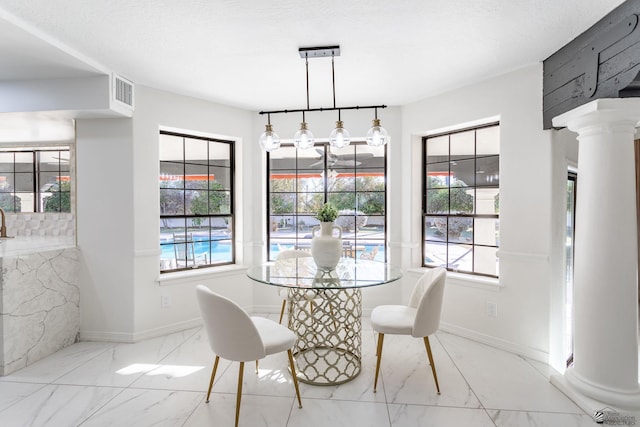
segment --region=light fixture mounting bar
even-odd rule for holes
[[[334,45],[332,46],[304,47],[298,48],[300,58],[305,59],[306,74],[307,108],[261,111],[258,113],[261,115],[267,114],[269,118],[270,114],[293,113],[303,113],[303,122],[304,120],[304,113],[311,112],[334,111],[338,110],[339,116],[341,110],[375,109],[377,119],[377,109],[387,108],[386,105],[357,106],[341,107],[336,107],[335,96],[335,78],[333,58],[340,55],[340,45]],[[309,81],[308,58],[322,58],[324,57],[332,57],[332,73],[333,95],[333,107],[329,107],[309,108]]]
[[[263,111],[258,112],[261,115],[268,114],[292,113],[307,112],[323,111],[350,110],[386,108],[388,107],[385,105],[374,105],[370,106],[361,106],[339,107],[327,107],[313,108],[299,109],[285,110]]]
[[[307,47],[299,48],[299,54],[301,58],[316,58],[325,57],[340,56],[340,46],[338,45],[336,46]]]

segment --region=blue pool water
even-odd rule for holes
[[[214,262],[231,261],[232,257],[231,250],[232,246],[230,241],[206,241],[194,239],[194,250],[196,258],[207,253],[207,258]],[[161,258],[166,259],[173,259],[176,257],[173,243],[161,245]],[[281,244],[283,245],[271,244],[270,249],[271,258],[275,259],[280,250],[293,249],[294,245]],[[378,261],[384,261],[385,257],[384,251],[384,247],[381,246],[375,258]],[[378,246],[378,242],[377,244],[362,245],[366,251],[371,251],[373,248]],[[356,255],[359,257],[362,251],[359,251]]]
[[[193,245],[196,258],[205,254],[207,254],[207,259],[214,261],[229,261],[232,259],[231,252],[232,246],[230,241],[208,241],[198,240],[195,237]],[[161,244],[161,258],[166,259],[172,259],[176,257],[176,252],[174,248],[174,243],[168,244]]]

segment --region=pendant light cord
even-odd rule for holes
[[[334,59],[334,54],[332,50],[332,56],[331,54],[332,62],[332,77],[333,97],[333,108],[336,108],[335,86],[335,78]]]
[[[306,72],[306,85],[307,105],[307,111],[310,107],[309,96],[309,81],[308,54],[305,58]],[[303,118],[304,116],[304,111],[303,113]]]

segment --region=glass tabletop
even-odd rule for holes
[[[318,268],[311,257],[304,257],[279,260],[254,266],[247,269],[247,275],[252,279],[269,285],[292,288],[333,289],[338,288],[357,288],[375,286],[396,281],[402,277],[402,270],[386,263],[375,261],[350,258],[341,258],[335,269],[331,270],[322,270]]]

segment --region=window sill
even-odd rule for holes
[[[494,278],[454,272],[447,271],[447,283],[453,285],[465,286],[469,287],[497,292],[501,290],[504,286],[500,284],[499,278]],[[408,270],[417,273],[422,273],[428,269],[425,268],[414,268]]]
[[[156,280],[160,286],[167,286],[187,283],[200,281],[204,278],[230,276],[246,270],[246,266],[234,265],[227,265],[227,266],[196,269],[163,274]]]

